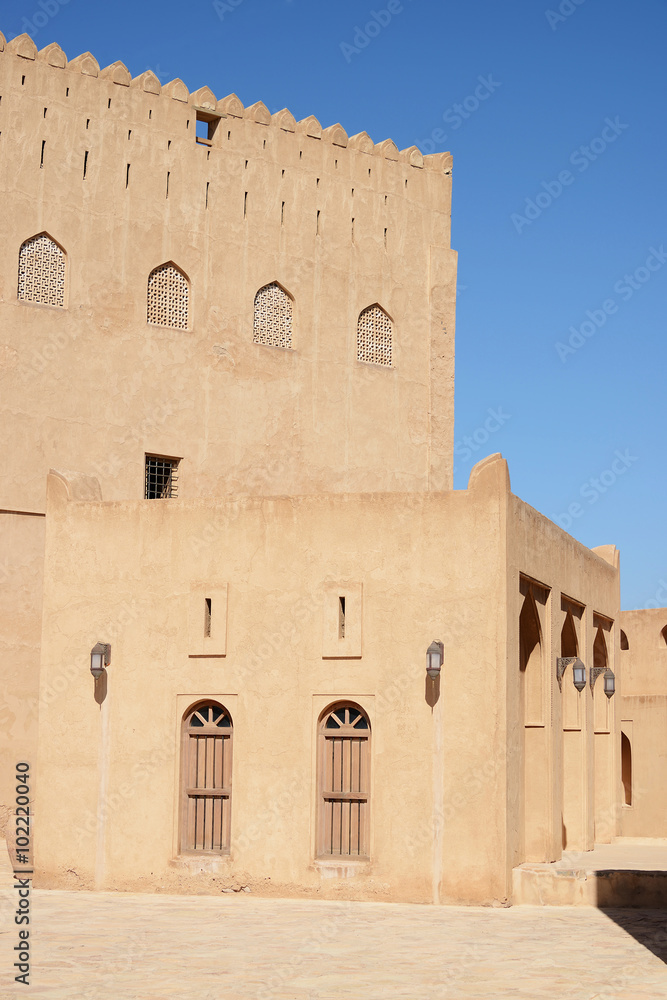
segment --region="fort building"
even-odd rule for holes
[[[618,551],[611,545],[589,550],[511,493],[507,463],[497,454],[477,463],[466,490],[452,489],[456,254],[450,244],[452,157],[397,146],[256,105],[144,74],[134,79],[120,61],[102,69],[89,52],[70,60],[55,43],[39,51],[25,34],[8,42],[0,35],[0,175],[5,233],[0,246],[0,377],[5,450],[0,479],[1,674],[0,819],[10,831],[15,762],[31,762],[36,885],[217,893],[228,886],[271,894],[429,902],[512,903],[514,869],[625,836],[665,837],[665,812],[627,800],[628,749],[643,731],[637,767],[651,785],[662,689],[637,665],[625,691],[627,653],[621,649]],[[89,668],[96,647],[101,659],[95,678]]]

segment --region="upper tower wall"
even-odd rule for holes
[[[262,101],[245,108],[234,94],[218,99],[206,85],[191,94],[180,79],[162,86],[149,70],[134,79],[121,61],[102,69],[89,52],[70,60],[55,42],[38,52],[28,35],[7,42],[0,36],[0,184],[5,238],[0,242],[0,302],[3,336],[0,348],[0,375],[7,412],[4,438],[18,444],[0,479],[0,504],[42,510],[46,469],[63,465],[100,478],[106,499],[142,496],[144,453],[179,457],[181,496],[247,492],[279,493],[440,489],[451,487],[453,412],[455,256],[450,249],[451,155],[423,156],[415,146],[400,152],[390,139],[375,145],[365,132],[350,138],[339,123],[325,128],[312,116],[297,122],[287,109],[271,114]],[[66,265],[62,308],[17,299],[18,261],[23,243],[44,233],[64,252]],[[148,276],[162,264],[173,264],[189,283],[187,330],[147,324]],[[274,281],[293,301],[293,335],[289,351],[252,341],[256,291]],[[392,364],[383,366],[357,360],[357,325],[360,312],[378,303],[392,323]]]

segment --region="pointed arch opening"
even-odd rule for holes
[[[621,765],[622,781],[624,792],[624,804],[628,806],[632,806],[632,752],[630,740],[625,733],[621,733]]]
[[[393,325],[390,315],[376,302],[375,304],[363,309],[358,318],[357,333],[357,360],[391,368],[393,353]]]
[[[602,670],[606,670],[608,666],[608,654],[606,641],[603,627],[598,625],[596,632],[593,649],[594,657],[594,667]]]
[[[64,249],[45,231],[23,242],[19,251],[17,299],[28,302],[65,308],[66,256]]]
[[[667,647],[667,625],[665,625],[660,633],[660,645],[663,647]]]
[[[520,646],[520,670],[523,676],[524,698],[524,725],[542,725],[542,637],[540,621],[533,593],[530,589],[524,599],[519,622]]]
[[[277,282],[275,281],[261,287],[256,293],[254,301],[253,328],[253,342],[259,344],[286,349],[292,349],[293,332],[293,297]]]
[[[561,632],[561,657],[576,657],[579,655],[578,650],[578,642],[575,624],[572,614],[568,609],[566,616]]]
[[[319,857],[345,856],[365,860],[369,855],[370,799],[370,746],[371,732],[369,718],[360,706],[351,702],[343,702],[330,706],[320,717],[318,739],[318,794],[317,853]]]
[[[148,277],[147,296],[147,322],[152,325],[184,330],[189,328],[190,284],[186,274],[172,262],[167,262],[153,269]]]
[[[629,650],[629,644],[627,636],[624,630],[620,629],[620,650]]]
[[[184,715],[182,725],[181,775],[181,827],[180,848],[182,853],[203,852],[221,854],[230,852],[233,723],[229,712],[216,701],[202,701],[190,708]]]

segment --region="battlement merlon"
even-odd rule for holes
[[[89,101],[95,96],[90,86],[93,81],[97,82],[98,99],[107,103],[116,88],[126,88],[134,95],[137,91],[148,99],[159,98],[153,111],[151,125],[156,131],[174,130],[174,108],[181,108],[189,135],[194,143],[194,128],[187,116],[195,112],[198,121],[251,123],[277,131],[306,147],[320,145],[320,157],[314,156],[312,148],[304,149],[302,166],[307,169],[316,167],[326,154],[342,167],[347,162],[349,176],[366,182],[363,186],[385,190],[388,181],[386,169],[371,170],[373,163],[396,172],[401,166],[408,168],[406,179],[428,171],[427,183],[415,183],[412,191],[406,193],[410,199],[429,201],[434,210],[450,215],[452,156],[449,152],[425,155],[414,145],[400,151],[390,138],[376,144],[365,131],[350,137],[339,123],[324,128],[312,114],[298,122],[287,108],[272,114],[261,100],[245,108],[235,93],[218,100],[209,87],[204,86],[191,93],[182,80],[177,78],[163,85],[150,69],[133,78],[123,62],[117,61],[102,69],[93,55],[88,51],[70,60],[55,41],[39,51],[29,34],[19,35],[8,42],[0,32],[0,57],[13,56],[21,66],[46,64],[53,71],[65,71],[67,81],[66,92],[73,108],[81,101]],[[62,77],[54,72],[52,80],[40,75],[40,96],[56,100],[62,97]],[[140,109],[136,102],[125,101],[121,109],[128,124]],[[211,130],[210,147],[223,146],[225,130],[221,127]]]

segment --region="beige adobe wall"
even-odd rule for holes
[[[631,803],[622,807],[622,835],[629,837],[667,837],[667,706],[667,643],[662,633],[667,626],[667,608],[622,611],[620,620],[629,648],[618,653],[624,670],[624,682],[622,708],[622,729],[630,743],[632,764]]]
[[[6,837],[13,844],[14,824],[9,822],[14,810],[16,796],[15,765],[22,760],[30,763],[32,772],[36,769],[36,748],[38,685],[41,628],[42,580],[45,529],[45,518],[28,512],[15,513],[0,510],[0,663],[2,667],[2,689],[0,701],[0,837]]]
[[[609,661],[620,691],[621,679],[616,665],[617,627],[620,600],[618,552],[610,545],[591,551],[513,494],[509,502],[507,535],[508,657],[507,714],[508,746],[516,748],[511,760],[508,813],[508,850],[514,865],[527,861],[549,862],[560,858],[563,849],[590,850],[595,842],[609,842],[618,831],[620,769],[619,754],[620,698],[618,692],[609,702],[602,690],[602,679],[598,675],[593,692],[589,683],[597,616],[603,616],[610,629],[606,632]],[[545,604],[541,606],[541,673],[536,702],[527,710],[525,682],[519,671],[519,619],[524,598],[519,590],[522,576],[544,587]],[[569,666],[559,686],[557,675],[557,659],[561,654],[561,632],[565,616],[561,606],[563,597],[583,608],[578,633],[578,654],[587,667],[587,687],[579,694],[573,686],[572,670]]]
[[[179,80],[162,87],[150,72],[133,80],[121,62],[101,70],[89,53],[69,61],[55,43],[38,52],[27,35],[6,43],[0,35],[0,178],[4,231],[0,252],[0,373],[4,439],[14,442],[0,475],[0,501],[5,507],[44,510],[44,479],[51,465],[97,476],[108,499],[141,499],[145,451],[181,459],[180,496],[187,498],[206,495],[446,489],[452,484],[454,325],[456,254],[450,249],[451,155],[422,156],[415,147],[399,152],[390,139],[375,145],[365,133],[349,138],[339,125],[323,129],[313,117],[297,123],[287,110],[271,116],[261,102],[246,109],[233,95],[218,101],[206,86],[192,95]],[[23,240],[46,231],[68,255],[65,309],[17,301],[18,252]],[[173,260],[191,280],[190,330],[173,330],[146,324],[146,285],[152,268]],[[253,301],[258,288],[276,280],[295,298],[293,351],[253,344]],[[378,301],[391,316],[394,327],[392,368],[356,361],[356,334],[359,311]],[[197,106],[223,114],[210,146],[195,142]]]
[[[40,885],[218,892],[222,886],[247,885],[258,893],[341,898],[488,903],[508,897],[509,871],[505,854],[504,615],[504,551],[497,532],[506,499],[493,476],[480,475],[470,490],[440,494],[334,496],[86,503],[65,500],[63,481],[51,476],[48,512],[36,840]],[[319,712],[341,698],[355,701],[369,714],[372,730],[372,817],[370,866],[331,868],[314,862],[316,731]],[[204,865],[172,862],[178,853],[179,724],[185,710],[200,697],[217,695],[232,715],[235,728],[231,857]],[[361,658],[323,658],[324,635],[331,632],[326,610],[332,586],[361,596]],[[203,586],[228,594],[225,657],[191,657],[192,644],[201,655],[201,637],[189,639],[191,594],[201,597]],[[106,698],[98,705],[89,668],[90,649],[97,640],[112,643]],[[438,693],[426,682],[425,653],[433,638],[445,642],[445,662]]]

